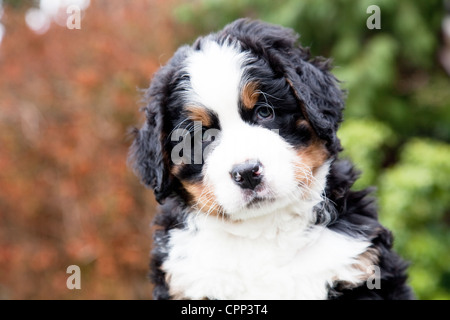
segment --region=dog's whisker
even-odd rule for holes
[[[183,134],[183,139],[185,139],[187,135],[187,134],[191,133],[191,128],[193,125],[192,123],[188,124],[185,128],[181,129],[180,128],[183,123],[190,120],[189,118],[186,118],[183,120],[175,126],[167,136],[166,140],[171,140],[172,138],[172,134],[177,130],[183,130],[184,136]]]
[[[267,103],[268,101],[267,97],[269,97],[273,99],[281,101],[282,99],[269,94],[260,90],[256,90],[255,93],[262,94],[264,97]]]

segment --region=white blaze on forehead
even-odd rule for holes
[[[247,58],[246,53],[241,51],[238,44],[226,44],[220,45],[212,40],[204,43],[202,49],[198,51],[193,51],[191,55],[187,60],[186,70],[189,75],[193,92],[190,92],[189,100],[200,104],[214,111],[218,114],[222,127],[240,120],[238,109],[238,104],[240,92],[240,86],[244,72],[244,63]]]

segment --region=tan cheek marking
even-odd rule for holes
[[[303,185],[309,187],[313,181],[313,178],[318,168],[322,166],[328,158],[329,155],[323,143],[316,139],[309,147],[303,148],[297,150],[297,160],[295,171],[295,177],[298,182]]]
[[[210,115],[206,109],[202,107],[198,106],[189,106],[185,108],[187,109],[189,118],[193,121],[197,121],[201,122],[203,126],[211,126],[212,122]]]
[[[182,185],[186,190],[193,198],[191,205],[196,209],[206,213],[211,216],[215,216],[226,217],[223,213],[223,208],[218,204],[216,199],[210,187],[206,186],[201,182],[197,182],[193,183],[182,181]]]
[[[242,93],[242,99],[243,105],[246,109],[250,110],[253,109],[259,98],[258,85],[256,82],[247,82],[243,88]]]

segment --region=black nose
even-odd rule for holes
[[[241,164],[235,165],[230,173],[231,176],[235,183],[244,189],[249,189],[253,190],[261,182],[263,175],[263,166],[259,161],[255,160],[250,160]]]

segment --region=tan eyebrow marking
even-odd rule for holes
[[[241,95],[244,108],[251,110],[253,109],[255,105],[258,100],[260,92],[259,93],[258,87],[258,83],[253,81],[245,84],[242,90],[242,94]]]

